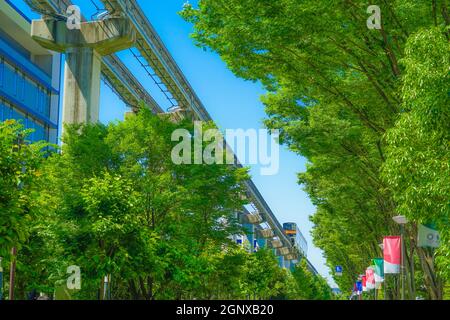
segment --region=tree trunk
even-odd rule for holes
[[[426,285],[427,290],[432,300],[441,300],[443,293],[442,283],[436,274],[434,267],[434,259],[433,254],[429,252],[424,248],[417,247],[417,251],[421,264],[422,268],[424,272],[424,278]]]
[[[140,296],[136,287],[134,280],[129,280],[128,285],[129,285],[129,289],[131,293],[132,299],[135,300],[140,300]]]

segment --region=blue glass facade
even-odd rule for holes
[[[4,26],[0,25],[0,121],[11,119],[19,120],[28,129],[34,129],[33,133],[29,136],[29,140],[34,141],[46,140],[56,144],[58,125],[60,61],[55,65],[55,53],[45,52],[43,48],[37,52],[33,52],[25,48],[21,42],[28,41],[33,42],[32,38],[23,29],[23,25],[29,24],[21,13],[14,14],[15,11],[7,11],[8,7],[2,5],[2,18],[8,19],[10,23]],[[21,32],[20,41],[15,41],[11,35]]]

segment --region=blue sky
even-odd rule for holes
[[[260,96],[266,93],[259,83],[252,83],[235,77],[218,55],[201,49],[195,46],[189,36],[192,31],[192,26],[181,19],[177,13],[182,7],[185,0],[158,1],[154,0],[138,0],[144,11],[212,117],[221,129],[256,129],[263,128],[262,121],[265,116],[263,105],[260,101]],[[312,225],[308,218],[315,210],[308,197],[297,183],[297,173],[305,170],[305,159],[281,147],[280,152],[280,169],[278,175],[268,176],[261,176],[258,165],[251,166],[252,179],[281,223],[286,222],[296,222],[308,242],[308,258],[322,275],[334,284],[320,249],[314,247],[310,233]],[[123,102],[106,86],[102,83],[101,94],[100,120],[105,122],[122,119],[127,109]],[[153,96],[161,106],[167,108],[169,104],[129,51],[119,52],[119,56],[133,73]],[[80,6],[83,15],[90,17],[96,11],[90,0],[73,0],[74,3]],[[22,0],[16,3],[24,12],[32,18],[37,18],[36,14],[31,12]],[[99,0],[94,1],[100,5]],[[195,5],[196,1],[190,1]]]

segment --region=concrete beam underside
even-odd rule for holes
[[[99,110],[101,71],[101,64],[102,56],[126,49],[133,46],[136,37],[135,32],[129,22],[122,18],[113,18],[100,21],[82,22],[79,29],[69,29],[65,21],[49,20],[33,20],[31,32],[33,39],[45,48],[66,54],[64,86],[63,111],[63,123],[67,124],[84,123],[94,123],[99,121]]]

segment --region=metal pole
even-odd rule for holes
[[[401,231],[401,291],[401,300],[405,300],[405,273],[404,254],[404,228],[403,224],[400,225]]]
[[[110,300],[111,299],[110,295],[111,289],[111,276],[109,273],[107,277],[108,281],[107,286],[107,290],[106,294],[107,296],[107,300]]]
[[[104,277],[103,286],[103,295],[102,293],[103,299],[101,300],[109,300],[109,293],[108,295],[109,289],[109,275],[108,275]]]
[[[412,291],[411,298],[415,299],[416,297],[415,275],[414,258],[414,247],[412,243],[410,245],[410,256],[411,262],[410,267],[410,271],[411,287]]]
[[[17,250],[16,247],[13,247],[11,251],[11,258],[10,277],[9,295],[9,299],[11,300],[14,300],[14,291],[15,279],[16,259]]]

